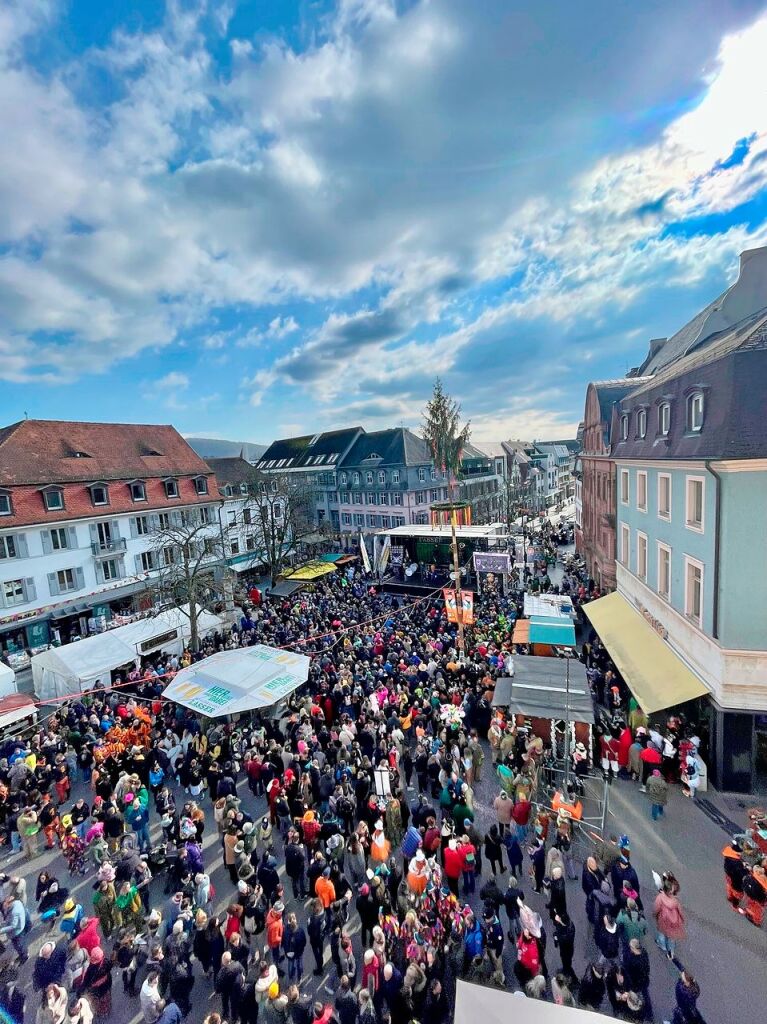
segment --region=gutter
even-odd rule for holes
[[[714,639],[719,640],[719,587],[720,565],[721,529],[721,488],[722,484],[721,475],[714,469],[710,460],[704,460],[705,469],[716,479],[716,490],[715,513],[716,519],[714,545],[714,581],[712,634]]]

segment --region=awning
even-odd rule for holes
[[[515,644],[529,644],[530,619],[518,619],[514,626],[512,637],[512,642]]]
[[[319,561],[331,563],[335,563],[344,557],[343,553],[326,553],[319,556]]]
[[[528,617],[541,616],[557,618],[574,618],[575,614],[571,599],[565,596],[548,594],[536,595],[525,593],[524,598],[524,615]]]
[[[546,1002],[538,999],[520,998],[520,993],[457,980],[454,1024],[474,1024],[480,1020],[485,1024],[505,1024],[512,1019],[517,1024],[603,1024],[607,1018],[600,1013]]]
[[[585,666],[575,658],[552,658],[532,656],[513,656],[514,677],[502,677],[497,680],[493,696],[493,706],[507,708],[510,714],[523,714],[529,717],[567,720],[594,724],[593,701],[587,679]]]
[[[575,630],[571,621],[558,617],[534,616],[530,619],[529,642],[569,647],[575,647]]]
[[[305,581],[280,580],[275,586],[270,588],[267,596],[272,597],[289,597],[296,591],[300,589],[304,586]]]
[[[229,651],[220,652],[179,672],[163,693],[164,697],[213,718],[273,706],[307,681],[309,669],[310,657],[261,644]]]
[[[584,605],[583,609],[629,688],[644,711],[650,714],[702,696],[710,692],[701,680],[693,673],[639,612],[620,593],[614,593]]]
[[[289,574],[286,574],[286,579],[296,580],[311,581],[329,573],[334,572],[336,568],[334,564],[317,560],[308,562],[303,565]]]

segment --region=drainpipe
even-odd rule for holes
[[[712,631],[714,639],[719,639],[719,592],[720,558],[721,516],[721,477],[709,460],[704,460],[705,469],[714,477],[716,484],[716,492],[715,509],[716,521],[715,525],[714,574],[713,615]]]

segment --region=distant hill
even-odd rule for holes
[[[241,454],[249,462],[255,462],[266,451],[268,446],[254,443],[232,441],[214,438],[196,437],[185,438],[196,453],[203,458],[218,458],[235,457]]]

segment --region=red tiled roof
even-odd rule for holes
[[[210,469],[171,425],[120,424],[34,420],[25,420],[0,429],[0,487],[59,483],[162,478],[210,474]],[[77,451],[88,457],[76,457]]]

